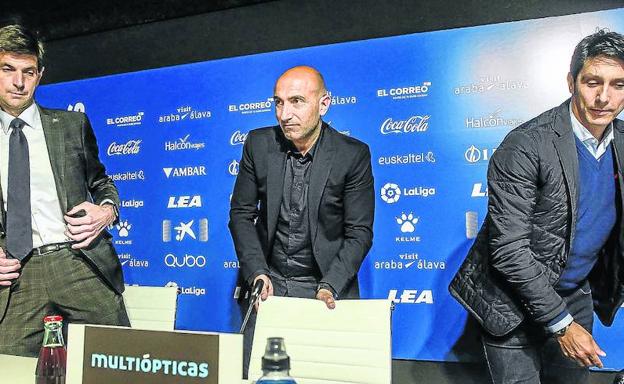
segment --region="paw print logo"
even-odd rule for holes
[[[132,228],[132,224],[129,224],[127,219],[119,222],[116,226],[118,233],[120,237],[127,237],[129,236],[129,232]]]
[[[418,223],[419,219],[418,217],[414,217],[413,213],[409,213],[409,214],[402,213],[399,217],[396,217],[396,222],[400,225],[400,229],[402,233],[413,233],[415,230],[415,225]]]

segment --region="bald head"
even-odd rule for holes
[[[274,92],[280,82],[289,82],[296,81],[306,83],[309,90],[313,91],[316,95],[321,96],[327,93],[323,77],[319,71],[312,67],[308,66],[296,66],[285,71],[277,80]]]
[[[331,103],[331,99],[327,93],[322,75],[314,68],[307,66],[298,66],[288,70],[281,75],[275,84],[274,93],[274,98],[276,117],[285,136],[289,140],[296,146],[301,153],[305,153],[314,143],[319,136],[322,124],[321,118],[325,115]]]

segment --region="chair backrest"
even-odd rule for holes
[[[272,297],[262,303],[259,310],[254,335],[249,374],[249,379],[256,379],[262,375],[260,363],[268,337],[284,337],[286,350],[291,360],[291,374],[299,384],[391,384],[391,311],[392,303],[388,300],[343,300],[337,301],[335,310],[328,310],[322,301],[281,297]]]
[[[127,285],[123,294],[124,301],[129,318],[132,327],[141,329],[170,331],[174,330],[178,292],[176,287],[161,287],[143,286]]]

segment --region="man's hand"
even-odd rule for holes
[[[260,295],[260,300],[265,301],[268,297],[273,295],[273,289],[271,281],[269,277],[265,274],[261,274],[254,279],[253,286],[255,286],[256,282],[259,280],[263,280],[264,282],[263,288]],[[257,303],[254,303],[255,310],[257,311],[259,306],[259,302],[255,302]]]
[[[105,227],[113,223],[116,218],[114,209],[110,204],[98,205],[85,201],[72,208],[64,217],[67,224],[67,230],[64,234],[77,243],[71,246],[76,249],[88,247],[91,243],[100,233]],[[81,210],[86,213],[80,217],[70,217],[76,215]]]
[[[316,295],[316,299],[323,301],[327,306],[328,309],[334,309],[335,307],[335,300],[333,295],[332,292],[327,289],[322,288],[324,289],[319,289]]]
[[[20,261],[16,259],[9,259],[2,248],[0,248],[0,286],[10,286],[13,280],[17,279],[19,276],[18,272],[21,267]]]
[[[590,333],[589,333],[581,326],[577,322],[572,322],[563,336],[556,337],[559,342],[563,355],[575,361],[581,366],[589,367],[594,366],[602,369],[603,365],[598,356],[606,356],[606,354],[597,344]]]

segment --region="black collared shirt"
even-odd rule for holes
[[[315,283],[320,279],[320,272],[313,255],[309,219],[308,194],[311,169],[315,154],[323,135],[322,129],[319,137],[311,149],[304,156],[288,141],[284,175],[283,196],[278,217],[275,239],[269,264],[273,274],[277,273],[281,278],[306,277],[312,278]]]

